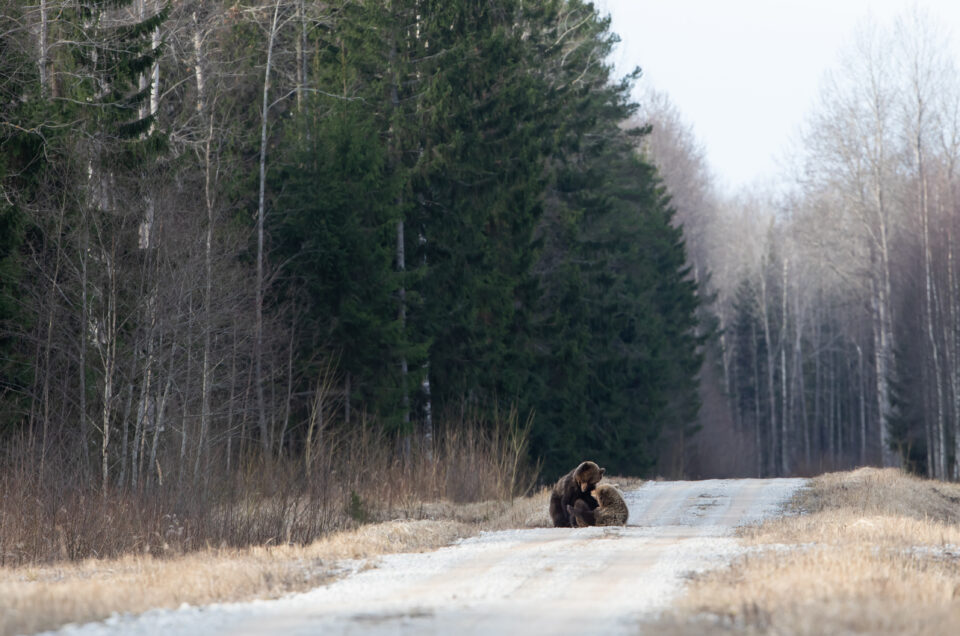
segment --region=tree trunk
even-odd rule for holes
[[[762,477],[765,465],[764,458],[764,450],[762,442],[761,417],[760,390],[760,376],[758,346],[758,337],[755,324],[751,319],[751,339],[753,370],[754,400],[754,422],[756,453],[756,473],[758,478]]]
[[[127,385],[126,398],[121,416],[121,446],[120,473],[117,480],[117,484],[124,485],[127,483],[128,460],[129,454],[129,423],[133,400],[133,384],[128,382]]]
[[[399,94],[399,80],[397,43],[395,37],[391,43],[390,55],[391,77],[390,93],[391,97],[391,108],[395,111],[400,107]],[[410,418],[408,384],[407,380],[409,371],[407,358],[404,354],[401,358],[401,373],[404,432],[404,436],[409,436],[409,426]],[[402,216],[397,222],[396,231],[396,263],[397,271],[401,273],[405,272],[405,233],[404,220]],[[395,169],[399,169],[401,158],[400,143],[396,136],[398,131],[391,129],[391,150],[390,155]],[[398,316],[401,323],[401,328],[406,334],[406,289],[402,283],[399,292],[399,301]],[[397,203],[398,210],[403,210],[402,194]],[[408,438],[404,443],[405,452],[409,445]]]
[[[47,0],[40,0],[39,4],[40,18],[40,24],[38,38],[38,65],[40,88],[42,97],[47,97],[49,93],[48,78],[48,35],[49,31],[48,14],[48,4]]]
[[[776,408],[775,366],[776,368],[775,354],[772,341],[769,308],[768,288],[764,272],[765,268],[762,268],[760,279],[761,301],[761,313],[764,341],[766,349],[766,378],[767,382],[769,417],[768,427],[770,432],[769,450],[770,475],[779,475],[777,463],[779,446],[778,441],[778,428]]]
[[[941,479],[947,476],[947,459],[946,454],[947,444],[943,410],[943,387],[939,348],[934,329],[934,306],[933,297],[934,293],[931,266],[932,260],[929,231],[929,215],[927,185],[921,139],[918,134],[914,141],[914,153],[917,164],[919,185],[918,203],[921,225],[922,258],[924,266],[924,323],[933,369],[933,382],[935,386],[934,430],[937,437],[936,473]],[[918,129],[922,124],[918,121]]]
[[[299,27],[299,31],[295,43],[296,75],[296,103],[298,112],[302,112],[303,108],[303,98],[308,74],[307,73],[306,51],[307,45],[307,24],[304,0],[297,0],[296,7],[296,19]]]
[[[295,311],[291,321],[288,347],[287,374],[287,380],[286,393],[284,401],[284,413],[277,441],[277,447],[276,451],[278,457],[283,454],[284,439],[288,431],[291,417],[292,404],[294,384],[294,357],[296,327],[296,314]]]
[[[152,385],[155,347],[155,335],[157,320],[156,295],[154,291],[150,291],[148,298],[149,327],[146,334],[147,344],[146,356],[143,368],[143,376],[138,404],[133,447],[133,456],[131,466],[131,486],[136,490],[142,469],[143,454],[145,446],[146,429],[151,420]]]
[[[204,154],[205,179],[204,184],[204,195],[206,214],[206,227],[204,247],[204,310],[201,392],[201,418],[198,444],[201,448],[206,442],[210,425],[210,405],[212,386],[212,342],[211,338],[213,329],[213,284],[212,259],[214,219],[214,206],[212,180],[211,148],[213,136],[213,118],[209,116],[208,131]],[[198,108],[202,106],[202,97],[198,95]]]
[[[257,419],[262,450],[265,454],[269,453],[271,447],[267,423],[263,381],[263,306],[264,284],[264,261],[265,185],[268,117],[270,108],[269,95],[274,46],[277,30],[280,4],[280,0],[276,0],[268,38],[267,55],[263,86],[259,168],[259,187],[257,221],[256,279],[255,288],[255,342],[254,351],[255,389],[257,405]]]
[[[799,413],[801,427],[803,432],[804,458],[808,471],[811,464],[809,424],[805,386],[802,341],[802,323],[800,319],[800,313],[798,296],[795,296],[795,339],[793,357],[794,374],[795,400],[800,403],[795,410]]]
[[[879,227],[878,263],[879,267],[876,295],[875,357],[878,409],[879,434],[883,466],[899,466],[899,457],[891,447],[888,427],[892,410],[889,383],[889,377],[894,348],[894,342],[891,306],[891,290],[889,256],[885,204],[879,175],[875,190],[875,197],[880,220]]]
[[[948,218],[946,222],[947,270],[948,280],[947,285],[949,316],[948,323],[944,329],[946,335],[945,339],[949,344],[948,351],[949,359],[947,365],[949,371],[952,403],[951,420],[954,443],[954,461],[953,480],[960,478],[960,424],[960,312],[957,307],[960,298],[957,292],[957,278],[954,269],[954,260],[952,237],[952,219]]]
[[[48,436],[51,413],[51,407],[50,388],[53,374],[51,360],[56,311],[57,299],[60,289],[61,249],[61,242],[65,212],[60,205],[54,241],[55,261],[47,299],[46,333],[44,339],[42,375],[42,407],[43,409],[39,475],[44,475],[45,462],[48,444]]]
[[[153,475],[149,471],[155,467],[158,480],[158,485],[162,486],[162,476],[157,458],[160,434],[164,427],[164,422],[165,409],[172,383],[174,372],[174,363],[175,357],[171,346],[170,364],[167,371],[167,375],[162,393],[159,392],[159,380],[158,383],[158,395],[153,399],[156,405],[156,413],[154,433],[152,440],[151,447],[150,456],[148,464],[148,475]]]
[[[81,273],[81,319],[79,361],[79,399],[81,450],[82,469],[85,481],[89,479],[90,461],[89,445],[90,441],[89,425],[87,412],[86,379],[86,358],[89,327],[89,304],[87,290],[88,281],[87,270],[87,263],[89,247],[89,234],[86,225],[86,209],[84,206],[82,219],[84,226],[82,230],[83,236],[80,259]]]
[[[230,382],[230,391],[227,406],[226,424],[227,438],[227,455],[226,459],[227,473],[230,473],[232,457],[231,448],[231,443],[234,436],[234,427],[233,429],[236,394],[236,388],[238,373],[237,367],[238,349],[238,330],[236,317],[234,317],[232,325],[233,344],[231,353]],[[241,438],[241,448],[242,446],[242,436]]]
[[[116,340],[117,312],[116,297],[117,293],[116,256],[116,249],[112,249],[110,256],[106,259],[108,271],[108,299],[107,312],[103,323],[104,341],[101,347],[101,355],[104,373],[103,378],[103,396],[101,430],[102,434],[101,459],[101,490],[105,498],[109,488],[109,449],[112,421],[113,384],[116,361]]]
[[[189,399],[183,399],[181,403],[181,442],[178,465],[178,485],[182,484],[184,474],[187,470],[188,432],[189,415],[188,410]],[[192,358],[193,348],[192,343],[193,315],[192,292],[188,292],[186,300],[187,306],[187,332],[184,339],[184,347],[186,354],[186,364],[184,378],[185,386],[192,386]]]
[[[784,256],[782,268],[781,309],[781,325],[779,341],[781,376],[781,433],[780,437],[781,443],[781,474],[788,475],[790,471],[788,440],[788,426],[790,421],[787,380],[786,346],[787,336],[787,299],[788,259]]]
[[[867,465],[867,441],[866,418],[866,407],[863,358],[862,349],[858,344],[855,344],[858,360],[858,379],[860,427],[860,465]]]

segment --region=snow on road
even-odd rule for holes
[[[456,634],[529,634],[636,633],[639,618],[664,608],[681,589],[686,574],[726,564],[743,549],[732,535],[734,528],[773,515],[805,481],[798,479],[714,480],[694,482],[648,482],[642,488],[624,493],[631,514],[627,527],[571,529],[544,528],[486,533],[435,552],[382,556],[374,568],[361,571],[329,585],[278,600],[151,611],[139,616],[116,616],[104,622],[63,628],[58,634],[87,636],[169,634],[329,634],[333,635]]]

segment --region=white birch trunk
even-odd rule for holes
[[[924,167],[921,140],[917,137],[914,150],[919,174],[919,210],[921,219],[922,245],[924,269],[924,299],[925,305],[924,318],[925,328],[933,369],[936,405],[934,411],[935,418],[933,428],[937,437],[936,477],[947,478],[947,444],[943,408],[943,387],[939,348],[934,329],[935,315],[933,297],[934,293],[931,266],[932,260],[929,231],[929,216],[926,177]]]
[[[38,62],[39,78],[42,97],[47,97],[49,93],[48,62],[48,35],[49,31],[48,14],[48,4],[47,0],[40,0],[39,6],[40,16],[40,24],[38,40]]]
[[[295,42],[296,76],[296,103],[298,112],[302,112],[303,108],[303,99],[307,75],[306,49],[307,41],[307,26],[304,0],[297,0],[296,7],[296,18],[299,28],[299,32]]]
[[[879,437],[883,466],[899,466],[899,457],[890,446],[889,423],[892,412],[889,379],[893,357],[894,344],[891,297],[890,263],[886,206],[882,183],[883,176],[878,165],[874,177],[874,195],[878,219],[878,227],[879,243],[876,248],[878,259],[876,310],[876,335],[875,358],[878,410]],[[882,147],[882,130],[878,134],[880,140],[879,161],[885,156]]]

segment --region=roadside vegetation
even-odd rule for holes
[[[827,634],[846,633],[894,634],[951,634],[960,620],[960,486],[916,478],[893,469],[865,469],[819,476],[791,502],[791,514],[741,532],[751,551],[728,568],[694,577],[687,594],[659,625],[667,634],[725,633]]]
[[[318,586],[355,567],[369,567],[374,563],[350,564],[349,560],[370,559],[382,554],[435,549],[481,531],[547,525],[547,490],[534,491],[534,468],[525,460],[528,429],[510,417],[494,422],[464,421],[451,431],[440,425],[430,455],[417,445],[397,453],[404,440],[377,433],[371,426],[337,433],[328,453],[316,458],[309,470],[301,462],[251,462],[240,471],[211,471],[200,488],[171,477],[168,488],[137,492],[88,490],[69,473],[50,470],[38,476],[34,468],[18,470],[12,462],[0,474],[0,635],[36,632],[69,623],[103,619],[115,612],[140,612],[153,608],[273,597]]]

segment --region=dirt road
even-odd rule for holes
[[[326,587],[280,600],[150,612],[138,617],[116,617],[106,622],[67,628],[60,633],[92,635],[111,634],[455,634],[629,634],[636,633],[638,619],[665,607],[681,589],[685,574],[726,563],[743,549],[731,535],[734,528],[773,515],[804,482],[796,479],[714,480],[695,482],[651,482],[624,494],[631,514],[627,527],[609,528],[520,530],[489,533],[431,553],[383,556],[375,567],[358,572]]]

